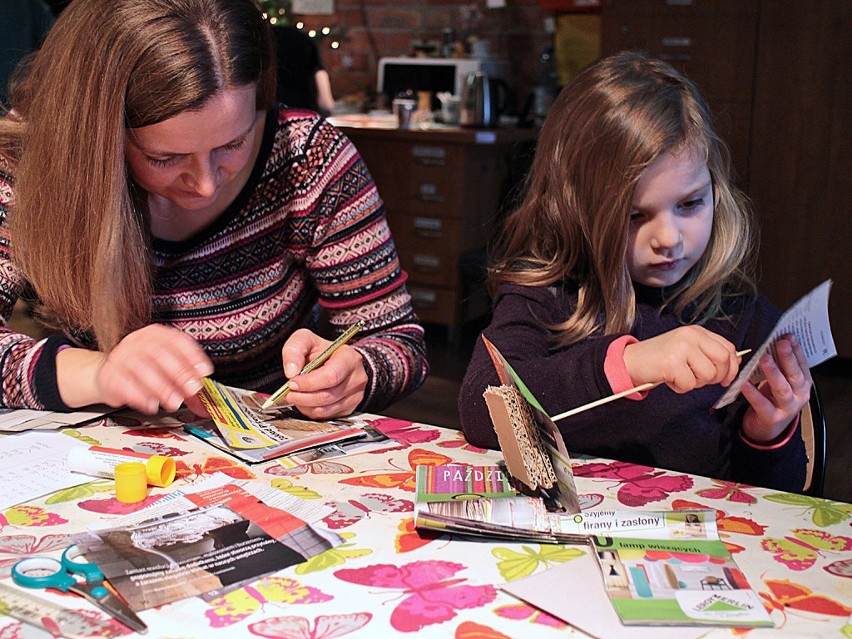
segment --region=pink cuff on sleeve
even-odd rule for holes
[[[613,393],[619,393],[630,389],[635,386],[627,370],[623,356],[624,350],[627,345],[638,342],[638,339],[630,335],[624,335],[611,342],[608,348],[604,364],[604,371],[607,379],[612,389]],[[633,393],[624,397],[628,399],[635,400],[644,399],[648,391]]]
[[[739,430],[739,436],[742,441],[752,448],[759,450],[774,450],[782,447],[787,444],[795,432],[800,420],[800,415],[797,415],[785,431],[780,434],[777,438],[770,443],[763,444],[755,442],[747,437],[741,426]]]

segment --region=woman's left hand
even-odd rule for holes
[[[282,355],[285,375],[290,379],[290,391],[284,399],[308,417],[314,419],[326,419],[348,415],[353,412],[362,401],[368,380],[361,354],[349,345],[340,346],[322,365],[305,375],[299,374],[306,364],[325,350],[332,342],[324,339],[307,329],[299,329],[286,341],[282,349]]]
[[[778,339],[775,346],[776,361],[769,352],[762,357],[759,366],[766,379],[757,386],[748,381],[742,388],[742,393],[750,405],[743,418],[742,428],[745,435],[750,440],[760,444],[769,444],[780,436],[809,400],[812,383],[812,377],[802,348],[795,336],[787,335]]]

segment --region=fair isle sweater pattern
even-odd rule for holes
[[[360,409],[374,411],[420,386],[428,371],[423,335],[404,285],[405,280],[385,218],[384,207],[367,168],[354,146],[344,135],[310,111],[282,109],[268,116],[261,151],[249,181],[230,207],[212,225],[187,241],[173,242],[152,238],[152,263],[155,271],[151,321],[174,326],[195,338],[215,363],[217,381],[242,388],[270,391],[282,383],[281,348],[288,335],[300,327],[316,328],[320,307],[326,310],[329,323],[337,334],[359,319],[367,320],[366,328],[350,344],[362,354],[370,380]],[[38,356],[40,345],[4,329],[0,336],[0,355],[3,359],[4,405],[41,406],[38,368],[27,362],[28,374],[20,375],[23,362]],[[25,284],[15,279],[5,225],[0,240],[0,311],[6,319]],[[73,341],[89,348],[94,346],[86,336],[76,335]],[[0,212],[5,220],[6,199],[0,199]],[[0,174],[0,192],[5,188]]]

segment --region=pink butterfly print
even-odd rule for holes
[[[607,464],[598,462],[575,466],[574,471],[575,476],[594,478],[610,479],[622,484],[617,493],[617,499],[622,503],[628,506],[644,506],[651,502],[662,501],[668,498],[671,493],[689,490],[693,485],[693,479],[686,475],[674,475],[668,474],[664,471],[658,471],[651,467],[615,461]]]
[[[336,510],[322,520],[330,529],[335,530],[353,525],[371,513],[396,513],[409,512],[413,510],[413,504],[410,500],[390,497],[389,495],[378,493],[367,493],[360,496],[358,500],[353,499],[343,502],[330,502],[326,505],[333,506]]]
[[[114,497],[103,499],[92,499],[79,501],[77,505],[82,509],[87,511],[108,514],[129,514],[140,510],[152,504],[161,498],[161,495],[150,495],[141,501],[136,503],[126,503],[120,502]]]
[[[11,575],[11,567],[19,560],[29,555],[49,553],[55,550],[66,547],[71,543],[71,536],[67,534],[49,534],[37,539],[34,535],[24,534],[20,535],[10,535],[0,537],[0,578],[5,578]]]
[[[271,639],[331,639],[344,636],[363,628],[372,618],[372,614],[367,612],[335,615],[321,615],[316,618],[314,628],[311,629],[309,620],[303,617],[294,616],[280,617],[272,617],[249,625],[249,631],[253,634]]]
[[[495,612],[497,615],[508,619],[519,620],[529,619],[533,623],[535,623],[558,629],[566,629],[569,625],[559,619],[539,610],[532,606],[521,603],[519,604],[510,604],[496,607]]]
[[[311,473],[316,474],[350,474],[354,472],[353,468],[339,462],[331,461],[317,461],[311,463],[289,468],[279,465],[272,466],[263,471],[267,474],[278,476],[298,476]]]
[[[719,487],[701,489],[697,491],[697,495],[711,499],[717,499],[740,503],[753,504],[757,502],[757,498],[748,493],[746,489],[753,488],[747,484],[718,480],[711,480]]]
[[[49,634],[42,630],[37,631],[30,625],[19,622],[5,627],[0,633],[0,639],[32,639],[52,636],[89,637],[101,637],[107,639],[118,637],[127,634],[127,629],[115,619],[109,617],[104,613],[83,609],[64,608],[62,614],[62,625],[57,624],[55,619],[48,617],[41,618],[45,627],[50,629]]]
[[[394,450],[401,449],[413,444],[418,444],[430,442],[439,438],[440,434],[438,430],[429,428],[421,425],[417,425],[413,422],[394,418],[377,418],[369,421],[371,425],[389,437],[403,445],[395,449],[389,449]]]
[[[447,441],[441,442],[437,445],[443,448],[460,449],[478,453],[485,453],[487,449],[476,447],[468,443],[461,432],[457,433],[455,438]]]
[[[403,632],[415,632],[427,626],[448,621],[456,616],[457,610],[481,607],[491,603],[496,597],[496,589],[491,585],[462,585],[463,579],[448,579],[466,568],[462,564],[436,560],[412,562],[401,566],[380,564],[354,569],[341,569],[334,573],[337,578],[355,584],[401,590],[404,598],[391,613],[390,621],[394,628]]]

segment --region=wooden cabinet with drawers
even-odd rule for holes
[[[759,0],[605,0],[602,9],[602,51],[604,55],[627,49],[644,50],[678,68],[698,84],[710,103],[720,133],[730,147],[734,166],[743,187],[748,183],[749,148],[759,8]]]
[[[519,144],[532,145],[536,133],[526,130],[478,130],[455,129],[419,130],[376,129],[340,126],[362,154],[384,201],[388,220],[403,268],[408,274],[408,287],[416,312],[423,322],[448,326],[450,339],[457,335],[462,323],[488,312],[487,300],[475,274],[465,276],[462,267],[463,260],[479,254],[479,262],[500,217],[512,177],[511,164]]]

